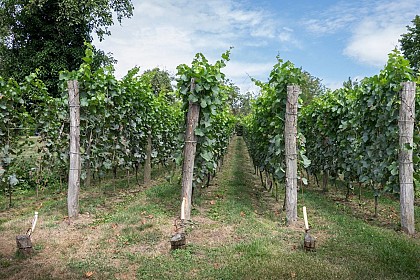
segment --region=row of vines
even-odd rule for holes
[[[197,103],[200,109],[198,125],[195,129],[195,134],[197,137],[197,153],[195,161],[195,185],[200,186],[207,184],[216,171],[217,167],[220,167],[236,122],[228,102],[231,86],[226,83],[225,74],[221,71],[229,59],[230,52],[228,51],[222,55],[222,59],[218,61],[213,65],[201,54],[197,54],[193,61],[191,66],[183,64],[178,67],[178,74],[179,78],[178,85],[183,102],[183,108],[187,111],[189,103]],[[194,81],[193,91],[191,89],[191,81]]]
[[[182,151],[184,140],[186,110],[190,101],[199,102],[201,108],[199,124],[195,132],[198,138],[198,147],[194,175],[196,187],[205,186],[220,166],[236,121],[228,104],[229,93],[232,89],[221,70],[229,58],[229,50],[215,65],[211,65],[202,54],[197,54],[191,66],[183,64],[178,67],[177,80],[177,91],[156,89],[153,83],[154,75],[153,71],[140,75],[138,67],[131,70],[120,80],[115,77],[112,66],[92,70],[93,55],[92,48],[87,46],[84,61],[77,71],[65,71],[60,74],[60,81],[62,96],[58,98],[51,97],[42,81],[38,79],[36,73],[27,77],[25,81],[18,83],[13,80],[5,81],[0,78],[0,141],[1,150],[0,174],[3,190],[11,196],[14,188],[25,185],[26,187],[47,185],[55,181],[66,182],[69,168],[69,103],[67,91],[67,81],[78,80],[80,100],[80,136],[81,178],[84,185],[89,185],[93,178],[96,182],[111,173],[116,177],[118,170],[123,170],[127,173],[134,171],[137,177],[140,168],[144,165],[147,158],[147,150],[148,138],[151,139],[151,159],[154,164],[167,165],[172,162],[182,163]],[[196,80],[195,91],[190,91],[191,77]]]
[[[298,146],[299,166],[298,177],[300,184],[308,184],[307,177],[313,175],[318,182],[319,175],[323,173],[325,189],[330,179],[339,180],[345,184],[349,193],[355,185],[373,188],[376,203],[381,192],[390,192],[399,193],[399,135],[398,120],[402,82],[416,81],[416,75],[409,66],[409,62],[402,57],[397,50],[389,55],[388,63],[378,75],[364,79],[360,82],[344,82],[344,87],[337,90],[320,93],[304,106],[301,99],[298,115]],[[255,168],[259,172],[264,185],[284,181],[285,173],[284,138],[284,127],[287,90],[287,85],[297,84],[304,90],[309,87],[305,84],[304,73],[290,62],[285,62],[278,58],[278,62],[271,71],[268,83],[256,82],[261,89],[261,94],[253,104],[253,111],[244,122],[246,140]],[[419,183],[419,152],[416,148],[420,140],[418,131],[415,135],[413,147],[404,147],[408,149],[414,149],[415,183]],[[416,103],[420,103],[420,99],[416,98]]]
[[[354,184],[361,184],[373,188],[376,199],[382,191],[399,193],[398,172],[398,160],[399,142],[398,122],[400,99],[400,94],[403,82],[414,81],[415,77],[410,69],[409,62],[397,53],[393,52],[389,55],[389,59],[383,70],[377,75],[363,79],[360,83],[348,84],[340,89],[315,98],[311,104],[302,108],[300,125],[307,140],[307,153],[312,162],[308,169],[313,175],[322,173],[336,179],[340,177],[346,182],[348,190],[354,189]],[[413,156],[416,166],[415,170],[418,170],[419,156]],[[419,143],[418,133],[414,140],[415,143]],[[412,149],[417,147],[406,147]]]
[[[304,80],[302,69],[297,68],[289,61],[284,62],[282,59],[278,58],[278,62],[273,68],[270,74],[269,80],[266,84],[256,80],[256,83],[261,89],[261,95],[254,101],[252,114],[248,115],[244,121],[245,129],[245,138],[255,169],[259,172],[262,179],[264,173],[271,176],[277,182],[281,182],[285,176],[285,143],[283,135],[285,127],[285,122],[287,95],[287,86],[293,84],[302,84]],[[299,130],[298,132],[299,178],[306,183],[306,178],[303,178],[303,170],[309,166],[311,162],[305,154],[305,138]]]
[[[163,91],[156,94],[153,90],[150,75],[138,75],[138,68],[133,69],[121,80],[116,80],[111,67],[104,67],[92,72],[91,65],[93,58],[92,48],[88,47],[83,63],[78,71],[60,73],[63,95],[59,98],[51,97],[42,81],[38,80],[35,73],[20,84],[12,80],[1,82],[2,124],[0,138],[3,149],[1,153],[2,179],[3,185],[11,192],[14,185],[27,183],[28,176],[37,177],[37,174],[54,173],[64,181],[68,171],[69,150],[69,131],[68,98],[66,84],[67,80],[75,79],[79,81],[81,122],[80,123],[80,138],[82,169],[81,176],[87,186],[92,176],[99,180],[112,170],[115,177],[118,169],[130,171],[134,169],[137,175],[139,167],[145,161],[147,137],[148,133],[152,134],[153,144],[152,158],[157,163],[166,164],[174,159],[181,144],[179,137],[180,126],[183,119],[180,102],[175,102],[169,93]],[[27,155],[23,148],[28,149],[29,137],[36,135],[32,149],[31,158],[22,165],[22,154]],[[15,166],[22,166],[29,163],[30,167],[17,175]],[[41,180],[46,178],[37,178],[34,184],[42,184]]]

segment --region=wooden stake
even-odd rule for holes
[[[90,157],[92,144],[93,138],[93,129],[91,129],[88,143],[86,150],[86,157],[90,158],[86,161],[86,173],[85,186],[90,186],[91,184],[92,171],[91,170],[91,162]]]
[[[151,163],[152,145],[152,133],[150,129],[148,131],[146,151],[146,157],[144,167],[144,184],[147,185],[150,183],[151,179]]]
[[[181,208],[181,221],[184,221],[185,219],[185,206],[187,198],[185,196],[182,201]]]
[[[305,251],[315,251],[316,238],[311,236],[309,233],[309,227],[307,215],[306,206],[303,206],[303,212],[305,227],[304,243],[304,247]]]
[[[80,116],[79,93],[78,83],[75,79],[71,81],[68,81],[69,103],[70,111],[70,161],[68,189],[68,194],[67,198],[68,202],[68,218],[73,218],[71,217],[77,218],[79,211],[79,203],[80,181],[80,172],[81,168],[80,153]]]
[[[30,236],[31,236],[35,229],[38,219],[38,212],[35,212],[35,213],[32,223],[32,227],[28,230],[27,235]]]
[[[298,97],[300,93],[300,87],[296,85],[287,86],[287,101],[286,105],[285,128],[284,136],[285,140],[286,173],[286,191],[285,198],[286,222],[288,226],[293,225],[297,220],[297,127]]]
[[[303,206],[303,214],[304,218],[305,228],[306,231],[309,230],[308,220],[307,215],[306,206]]]
[[[38,217],[38,212],[35,212],[34,218],[33,219],[31,228],[29,228],[26,234],[16,236],[16,242],[18,250],[18,253],[21,254],[26,257],[32,255],[34,252],[32,243],[31,238],[31,236],[35,229],[37,223]]]
[[[414,206],[413,165],[413,135],[415,115],[415,97],[416,83],[412,82],[403,83],[403,89],[401,93],[401,101],[399,117],[399,173],[400,195],[401,223],[402,230],[408,234],[414,235],[415,231]]]

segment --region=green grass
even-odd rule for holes
[[[319,279],[420,279],[420,240],[409,237],[392,227],[363,216],[355,210],[352,203],[336,199],[343,195],[326,195],[313,188],[305,188],[303,196],[299,194],[299,212],[304,203],[308,208],[309,219],[312,228],[310,234],[318,238],[316,252],[306,252],[302,249],[303,237],[302,221],[295,227],[284,227],[284,214],[281,210],[282,202],[276,202],[273,196],[262,189],[250,163],[243,140],[237,137],[231,145],[222,170],[207,189],[203,189],[195,195],[192,225],[187,228],[187,249],[171,251],[169,242],[173,220],[178,216],[180,205],[180,187],[177,181],[165,182],[132,193],[127,190],[125,179],[104,181],[102,186],[82,190],[81,206],[83,214],[88,212],[94,217],[83,223],[68,229],[58,222],[65,214],[65,201],[60,194],[52,195],[55,199],[43,197],[38,202],[32,201],[30,195],[24,194],[18,200],[26,200],[29,205],[38,205],[41,201],[47,214],[39,230],[64,231],[78,241],[62,247],[59,259],[51,259],[64,270],[63,279],[81,279],[92,271],[91,279]],[[0,278],[8,278],[11,272],[17,273],[24,267],[27,274],[30,269],[24,265],[26,260],[11,260],[0,252]],[[381,197],[381,221],[385,221],[388,214],[398,210],[398,201],[390,197]],[[48,238],[38,241],[36,261],[44,261],[51,249],[48,245]],[[35,273],[33,279],[53,279],[54,275],[47,271]],[[0,229],[9,233],[11,227],[4,218],[0,217]],[[365,192],[364,201],[368,202],[370,192]],[[420,219],[416,207],[417,227]],[[331,186],[330,193],[335,191]]]
[[[314,236],[318,234],[324,236],[318,243],[317,253],[306,253],[300,248],[304,234],[282,227],[281,218],[273,214],[255,189],[254,183],[259,181],[250,175],[250,168],[244,169],[243,164],[245,160],[243,150],[243,141],[238,141],[235,147],[236,152],[229,166],[224,166],[227,170],[220,175],[217,189],[208,197],[199,197],[202,205],[214,200],[207,213],[210,218],[224,225],[234,225],[236,238],[240,241],[233,244],[221,244],[217,247],[210,248],[192,244],[186,250],[173,252],[168,256],[152,258],[140,256],[134,261],[140,265],[137,275],[138,279],[292,279],[416,279],[420,276],[420,244],[400,233],[368,224],[361,220],[353,217],[317,192],[305,192],[305,203],[321,224],[311,231]],[[264,214],[256,215],[255,211]]]
[[[306,204],[313,209],[316,209],[316,214],[328,218],[328,228],[324,229],[330,237],[317,251],[317,255],[327,260],[333,264],[347,267],[350,272],[355,275],[359,275],[360,279],[414,279],[420,275],[420,247],[418,242],[400,233],[368,224],[361,220],[347,214],[328,201],[318,193],[307,193]]]
[[[334,204],[336,208],[349,215],[366,221],[370,224],[399,231],[401,229],[399,212],[400,208],[399,202],[399,198],[396,194],[388,193],[381,193],[378,199],[378,216],[374,217],[374,192],[370,187],[364,186],[361,191],[361,199],[359,202],[359,187],[357,186],[350,194],[349,200],[346,200],[346,190],[344,182],[337,181],[337,187],[330,187],[327,193],[322,192],[320,188],[316,186],[310,186],[309,190],[315,193],[323,193],[322,197],[322,201],[326,199]],[[418,199],[415,208],[415,220],[420,221],[420,209],[418,206],[420,201]],[[417,222],[415,226],[417,232],[420,232],[420,223]]]

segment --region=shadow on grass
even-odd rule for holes
[[[414,238],[407,236],[403,233],[369,224],[357,218],[351,216],[340,208],[328,201],[321,194],[307,191],[305,195],[305,200],[307,205],[312,208],[315,215],[328,218],[328,227],[321,225],[321,230],[327,231],[330,237],[318,250],[317,255],[328,260],[335,265],[349,267],[349,272],[355,275],[363,275],[363,279],[420,279],[420,242]],[[316,234],[316,225],[313,233]]]

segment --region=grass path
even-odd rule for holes
[[[15,235],[26,231],[28,208],[21,212],[16,210],[0,212],[0,279],[256,279],[420,279],[420,241],[406,236],[389,228],[381,228],[354,217],[316,191],[305,191],[304,200],[309,210],[310,221],[313,226],[312,234],[317,237],[317,253],[307,253],[302,250],[303,224],[300,220],[294,228],[284,227],[284,214],[272,195],[261,188],[258,177],[253,174],[253,170],[243,138],[234,138],[230,146],[223,166],[209,188],[201,189],[195,194],[191,225],[187,229],[187,249],[170,251],[169,239],[173,231],[173,222],[180,209],[180,188],[177,179],[171,183],[160,181],[153,187],[123,190],[104,201],[97,197],[90,199],[90,192],[97,194],[97,189],[86,190],[81,205],[84,210],[79,220],[68,226],[65,218],[65,200],[60,198],[40,209],[39,228],[34,232],[35,256],[25,260],[14,257]]]

